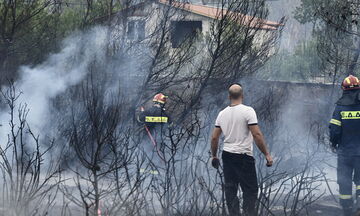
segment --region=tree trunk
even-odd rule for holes
[[[348,71],[348,75],[353,75],[356,69],[358,62],[358,61],[360,54],[360,39],[358,39],[358,43],[355,51],[354,52],[353,58],[350,64]]]
[[[94,178],[94,185],[95,199],[95,203],[94,216],[97,216],[98,214],[98,213],[100,206],[99,204],[100,200],[99,189],[98,184],[98,180],[97,171],[95,171],[93,172]]]

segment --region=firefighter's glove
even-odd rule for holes
[[[334,153],[336,153],[338,148],[338,144],[334,143],[331,143],[331,151]]]
[[[212,166],[216,169],[218,169],[220,165],[220,161],[217,157],[213,157],[212,160],[211,165],[212,163]]]
[[[170,129],[171,131],[175,129],[175,127],[174,122],[173,124],[172,122],[168,124],[169,131]]]

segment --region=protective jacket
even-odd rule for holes
[[[166,132],[168,127],[168,123],[170,122],[168,115],[166,114],[164,109],[158,106],[154,106],[142,112],[141,113],[138,117],[139,122],[144,123],[145,125],[145,129],[149,138],[150,139],[155,151],[156,151],[160,159],[165,162],[164,151],[165,146],[164,141],[165,137],[164,136]]]
[[[338,101],[332,118],[330,122],[330,140],[334,147],[338,148],[338,154],[360,156],[360,90],[352,90],[348,91],[344,91],[342,97]]]
[[[170,121],[169,117],[168,116],[163,108],[156,106],[154,106],[147,110],[146,110],[140,114],[139,118],[140,122],[145,123],[146,126],[150,129],[152,129],[156,127],[157,126],[169,123]]]

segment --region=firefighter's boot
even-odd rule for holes
[[[343,216],[352,216],[353,214],[352,215],[353,211],[353,208],[349,207],[347,208],[343,208]]]
[[[356,211],[355,216],[360,216],[360,185],[357,185],[356,192],[356,205],[355,209]]]
[[[352,195],[342,195],[340,198],[340,205],[342,206],[343,210],[343,216],[352,216],[353,210],[353,200],[351,196]]]

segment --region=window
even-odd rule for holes
[[[133,41],[142,40],[145,38],[145,21],[143,20],[131,20],[128,22],[127,37],[128,39]]]
[[[195,37],[198,31],[202,31],[202,22],[200,21],[172,21],[171,24],[171,30],[172,28],[171,35],[171,39],[172,47],[175,48],[179,47],[186,39]]]

